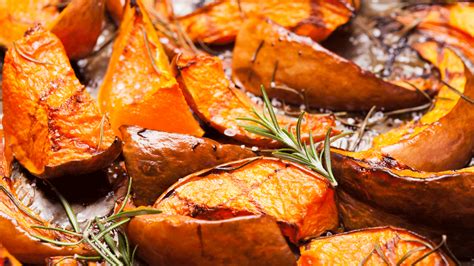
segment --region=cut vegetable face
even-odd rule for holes
[[[325,178],[296,164],[273,158],[257,157],[221,165],[211,169],[196,173],[180,180],[158,199],[154,206],[166,214],[190,216],[194,218],[208,220],[224,219],[239,216],[254,214],[267,215],[276,219],[284,235],[289,238],[291,242],[296,243],[307,238],[321,235],[325,231],[335,229],[338,225],[337,211],[335,205],[333,190]]]
[[[349,232],[313,240],[309,243],[301,247],[301,256],[298,262],[298,266],[323,265],[353,265],[358,263],[360,265],[415,265],[455,265],[455,263],[440,250],[438,250],[437,245],[409,231],[390,227],[379,227]]]
[[[199,138],[187,135],[162,132],[144,129],[134,126],[121,127],[124,144],[123,153],[128,173],[133,179],[134,203],[140,205],[152,205],[161,194],[180,178],[206,168],[213,167],[223,163],[242,159],[256,155],[248,149],[243,148],[239,145],[223,145],[210,139],[204,138]]]
[[[99,93],[99,102],[101,106],[101,111],[109,116],[115,133],[120,134],[118,128],[122,125],[137,125],[145,128],[200,136],[204,133],[193,116],[174,77],[171,73],[167,57],[160,43],[153,26],[148,17],[144,8],[138,0],[138,4],[127,4],[124,18],[122,22],[105,78]]]
[[[68,57],[72,59],[78,59],[86,56],[92,51],[101,32],[104,16],[105,0],[71,0],[62,11],[62,7],[66,1],[56,0],[33,0],[28,1],[8,0],[0,1],[0,35],[0,45],[11,48],[12,43],[21,38],[28,29],[38,23],[58,36],[61,40],[66,50]]]
[[[149,215],[133,218],[128,226],[128,232],[131,241],[139,246],[138,255],[151,265],[246,265],[296,265],[296,259],[281,233],[275,220],[269,217],[261,216],[247,216],[210,221],[195,219],[189,217],[176,215],[163,215]]]
[[[91,172],[105,167],[118,157],[121,151],[121,144],[111,129],[106,117],[100,114],[95,102],[79,82],[75,75],[59,39],[51,33],[44,30],[39,26],[30,30],[25,37],[15,43],[6,53],[3,71],[3,124],[5,131],[6,143],[12,151],[16,159],[29,171],[36,176],[44,178],[53,178],[68,175],[77,175]]]
[[[358,5],[358,1],[354,4],[355,1],[337,0],[333,1],[319,0],[282,1],[270,0],[259,1],[253,0],[222,0],[205,6],[186,16],[179,18],[180,23],[183,25],[186,31],[193,41],[206,43],[223,44],[233,42],[243,22],[249,17],[260,16],[271,18],[284,27],[300,35],[308,36],[316,41],[320,41],[326,38],[338,27],[348,22],[353,15],[355,10]]]
[[[238,118],[244,118],[255,117],[252,111],[253,108],[260,109],[240,90],[230,87],[229,82],[225,76],[221,61],[217,57],[213,57],[205,55],[191,55],[183,54],[176,57],[175,61],[178,72],[177,77],[179,83],[184,91],[186,99],[193,110],[200,118],[221,133],[244,143],[261,147],[279,147],[281,144],[273,140],[250,133],[239,126]],[[302,133],[305,133],[303,141],[308,140],[309,136],[307,132],[311,131],[315,141],[324,139],[327,130],[335,125],[333,117],[329,115],[310,115],[306,114],[302,126]],[[286,116],[280,115],[276,117],[283,129],[288,127],[292,128],[296,125],[297,119]],[[241,123],[247,124],[246,120]]]
[[[257,95],[261,95],[260,87],[262,83],[267,89],[267,93],[272,97],[276,97],[298,105],[306,102],[312,106],[326,108],[334,110],[354,111],[369,110],[373,105],[379,109],[390,110],[417,106],[427,102],[426,97],[408,84],[397,82],[397,84],[404,84],[403,87],[377,77],[372,73],[362,69],[354,63],[335,54],[309,39],[292,33],[274,22],[267,19],[255,18],[246,21],[241,27],[234,49],[232,65],[233,77],[236,84]],[[436,84],[435,80],[428,79],[418,86],[421,90],[425,90]]]

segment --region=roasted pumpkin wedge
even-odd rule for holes
[[[123,152],[124,157],[128,174],[133,178],[132,188],[134,193],[134,203],[138,205],[152,205],[163,192],[180,178],[184,177],[197,171],[216,166],[220,164],[255,156],[255,154],[249,150],[238,145],[223,145],[213,140],[205,138],[199,138],[187,135],[169,133],[157,131],[149,130],[134,126],[121,126],[121,131],[124,143]]]
[[[66,1],[58,0],[1,0],[0,5],[0,45],[11,48],[12,43],[22,37],[26,31],[37,23],[41,24],[60,38],[66,50],[68,57],[72,59],[78,59],[86,56],[92,51],[101,32],[104,19],[104,14],[105,0],[71,0],[63,10],[63,6]]]
[[[336,229],[338,225],[337,211],[335,205],[334,190],[326,179],[311,171],[296,164],[269,157],[254,157],[221,165],[217,167],[190,175],[180,180],[168,189],[157,201],[153,206],[167,214],[189,216],[195,218],[209,220],[222,219],[251,214],[260,214],[274,217],[278,222],[283,233],[291,242],[296,243],[310,237],[318,236],[328,230]]]
[[[21,266],[22,264],[14,257],[3,247],[1,243],[0,244],[0,265],[3,266]]]
[[[234,83],[255,94],[261,95],[260,87],[262,83],[267,89],[270,96],[280,98],[292,103],[303,104],[306,97],[306,103],[312,106],[326,108],[334,110],[344,110],[355,111],[368,110],[373,106],[386,110],[390,110],[417,106],[426,102],[425,96],[409,85],[399,81],[395,84],[377,77],[372,73],[362,69],[354,63],[331,52],[308,38],[296,35],[283,27],[268,19],[260,18],[249,19],[241,26],[234,48],[232,66]],[[423,90],[429,89],[437,81],[430,79],[416,85]]]
[[[137,254],[150,265],[235,265],[296,265],[296,257],[291,251],[273,218],[262,216],[247,216],[208,221],[177,215],[161,215],[146,215],[133,218],[129,224],[127,230],[131,242],[139,246]]]
[[[223,44],[233,42],[244,20],[249,17],[258,16],[262,16],[270,18],[274,20],[279,24],[293,31],[297,34],[311,37],[316,41],[320,41],[326,38],[338,27],[348,22],[350,18],[354,15],[355,10],[358,5],[358,1],[339,0],[334,1],[320,0],[281,1],[271,0],[260,1],[256,0],[221,0],[205,6],[188,15],[179,18],[180,22],[193,41],[206,43]]]
[[[17,160],[29,171],[36,176],[44,178],[53,178],[70,174],[77,175],[95,171],[106,166],[118,157],[121,151],[121,144],[111,129],[106,117],[100,114],[95,102],[75,76],[60,40],[53,34],[38,26],[28,31],[25,37],[15,42],[6,54],[3,70],[3,124],[5,131],[6,142]]]
[[[120,27],[119,34],[114,44],[112,56],[102,85],[99,92],[99,100],[102,112],[110,117],[112,127],[120,137],[119,126],[124,125],[136,125],[151,129],[195,135],[200,137],[204,133],[193,116],[174,77],[171,73],[167,57],[160,43],[154,28],[147,15],[146,10],[140,1],[132,1],[126,7],[125,16]]]
[[[181,54],[175,58],[175,63],[178,71],[177,78],[183,90],[188,103],[196,114],[204,121],[221,133],[247,144],[263,147],[277,147],[281,144],[273,140],[253,134],[249,133],[239,126],[238,118],[243,118],[254,117],[253,108],[260,109],[251,101],[249,97],[239,90],[231,87],[225,75],[221,61],[219,58],[206,55],[199,55]],[[305,114],[305,120],[302,125],[302,132],[307,132],[311,131],[316,140],[322,140],[329,128],[335,125],[333,117],[328,115],[311,115]],[[296,119],[281,115],[276,118],[283,127],[292,127],[296,125]],[[308,139],[308,134],[305,134],[303,138]]]
[[[436,245],[428,240],[407,230],[390,227],[378,227],[349,232],[316,239],[301,247],[301,256],[298,261],[298,266],[324,265],[415,265],[455,265],[454,261],[441,251],[436,249]],[[343,252],[344,256],[339,255]]]
[[[47,259],[45,265],[48,266],[106,266],[106,264],[105,263],[95,262],[86,262],[75,259],[73,256],[55,256],[57,257],[52,257]]]
[[[414,231],[429,232],[433,235],[447,234],[453,241],[449,242],[461,256],[471,256],[470,250],[474,250],[474,241],[466,236],[465,230],[471,232],[474,228],[470,220],[474,219],[472,204],[474,200],[474,167],[457,170],[450,169],[464,167],[472,156],[474,137],[473,120],[474,106],[468,99],[474,97],[474,78],[460,60],[450,49],[440,47],[434,43],[428,42],[416,46],[421,54],[438,66],[445,82],[450,85],[442,88],[433,109],[416,122],[412,122],[400,128],[380,136],[372,149],[362,152],[333,151],[333,169],[340,185],[339,196],[340,207],[344,223],[348,229],[356,229],[371,226],[391,224],[405,227]],[[391,215],[378,215],[378,219],[369,220],[363,217],[369,213],[375,213],[371,208]],[[458,96],[462,91],[464,99]]]
[[[413,10],[408,8],[407,12],[397,17],[399,21],[407,25],[417,22],[417,29],[423,34],[434,39],[440,43],[444,43],[450,46],[458,49],[472,62],[474,62],[474,49],[472,45],[474,42],[474,30],[472,26],[474,22],[474,4],[460,1],[458,3],[449,5],[429,5],[417,7]]]

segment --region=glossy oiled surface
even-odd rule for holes
[[[294,243],[307,238],[317,236],[328,230],[335,229],[338,225],[338,219],[334,196],[334,191],[323,177],[298,165],[277,159],[265,157],[257,157],[226,164],[210,170],[191,175],[179,181],[160,197],[154,206],[167,214],[190,216],[196,218],[210,220],[216,220],[251,214],[264,214],[273,217],[278,221],[284,235],[288,237]]]
[[[100,89],[98,99],[103,113],[107,114],[116,133],[120,134],[118,129],[122,125],[137,125],[145,128],[200,136],[204,133],[193,116],[174,77],[171,73],[168,60],[152,24],[142,6],[129,4],[126,8],[125,16],[120,27],[118,36],[114,44],[112,55],[103,84]]]
[[[422,105],[427,99],[415,89],[400,81],[396,85],[377,77],[372,73],[362,69],[354,63],[335,54],[310,39],[295,34],[274,22],[267,19],[255,18],[247,20],[241,27],[234,49],[232,64],[233,78],[237,84],[255,94],[261,95],[260,86],[264,84],[269,95],[297,104],[301,104],[305,94],[310,105],[335,110],[353,111],[368,110],[374,105],[379,109],[390,110]],[[415,79],[410,82],[415,82],[416,86],[422,90],[433,89],[435,82],[429,78],[421,83]],[[297,91],[295,93],[278,87],[290,88]]]
[[[106,166],[116,159],[120,152],[120,143],[116,138],[107,120],[100,114],[95,101],[85,90],[76,77],[60,41],[56,36],[40,27],[36,27],[28,32],[26,36],[15,43],[15,46],[7,51],[4,62],[2,87],[3,93],[3,123],[7,145],[11,148],[16,159],[34,175],[49,178],[71,174],[76,174],[91,172]]]
[[[456,265],[447,259],[442,252],[438,251],[417,262],[418,259],[425,255],[433,249],[435,245],[427,240],[406,230],[389,227],[382,227],[367,229],[316,239],[305,245],[301,249],[301,256],[298,261],[298,266],[323,265],[386,265],[387,261],[391,265],[411,265],[417,261],[416,265]]]
[[[192,40],[208,43],[223,44],[233,42],[243,22],[249,17],[260,16],[271,18],[281,25],[301,35],[308,36],[312,38],[316,41],[324,40],[329,34],[339,26],[348,22],[356,8],[353,1],[341,0],[328,1],[320,0],[303,0],[295,1],[287,0],[283,1],[279,0],[221,0],[205,6],[186,16],[179,18],[179,20],[182,24]]]
[[[296,259],[281,233],[275,220],[269,217],[261,216],[248,216],[212,221],[206,221],[178,215],[160,215],[139,216],[133,219],[127,228],[131,242],[139,246],[138,253],[149,265],[177,265],[196,266],[219,265],[274,265],[288,266],[296,264]]]
[[[200,170],[215,166],[224,163],[254,156],[253,152],[238,145],[224,145],[210,139],[194,137],[189,135],[169,133],[144,129],[135,126],[121,127],[124,144],[123,151],[128,174],[133,178],[132,188],[134,192],[134,203],[140,205],[152,205],[156,200],[165,190],[179,179]]]
[[[185,94],[186,100],[196,114],[204,121],[222,133],[246,144],[254,145],[262,147],[270,147],[281,146],[281,144],[273,140],[250,133],[243,129],[239,124],[250,124],[246,121],[239,121],[238,118],[256,118],[252,111],[254,107],[258,112],[262,112],[261,108],[251,102],[250,98],[241,91],[230,86],[229,82],[224,73],[222,63],[219,58],[206,55],[193,55],[183,54],[175,58],[177,71],[177,78]],[[306,114],[302,126],[303,141],[308,140],[308,134],[311,130],[315,141],[322,140],[329,128],[335,125],[333,117],[329,115],[318,116]],[[278,114],[277,119],[282,128],[294,128],[298,119]]]

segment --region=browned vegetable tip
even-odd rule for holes
[[[34,175],[43,178],[52,178],[69,175],[76,175],[93,172],[108,165],[118,157],[121,151],[121,144],[111,129],[107,118],[100,114],[95,101],[80,83],[76,77],[67,57],[63,46],[58,38],[53,34],[38,26],[29,30],[25,37],[15,42],[13,48],[9,49],[6,54],[3,69],[3,121],[6,143],[18,161]]]
[[[400,265],[433,265],[456,265],[453,261],[440,250],[433,250],[438,245],[408,230],[391,227],[376,227],[343,233],[313,240],[300,248],[301,252],[301,256],[298,261],[298,266],[323,265]]]
[[[247,20],[241,27],[234,48],[232,66],[234,80],[237,85],[257,95],[261,95],[260,85],[264,84],[270,97],[276,97],[295,104],[303,104],[305,97],[310,106],[339,110],[356,111],[369,110],[373,105],[380,109],[389,110],[411,107],[421,105],[427,101],[424,95],[409,85],[399,81],[395,84],[377,77],[372,73],[362,69],[354,63],[331,52],[312,40],[292,33],[269,19],[255,18]],[[430,78],[416,85],[422,90],[429,90],[437,82]]]
[[[348,22],[358,7],[358,1],[344,0],[300,0],[296,1],[286,0],[221,0],[205,6],[188,15],[179,18],[179,21],[183,26],[193,41],[200,42],[218,44],[224,44],[233,42],[242,24],[247,18],[255,16],[261,16],[268,17],[274,20],[279,24],[293,31],[297,34],[311,37],[316,41],[321,41],[325,39],[338,27]]]
[[[70,0],[62,11],[62,1],[46,0],[31,0],[27,1],[13,0],[0,1],[0,45],[12,48],[12,43],[21,38],[26,31],[36,23],[40,23],[42,26],[51,31],[59,37],[65,47],[68,57],[72,59],[78,59],[87,56],[93,49],[102,30],[102,24],[104,20],[105,0]]]
[[[319,236],[326,231],[335,229],[339,226],[334,196],[334,190],[326,179],[313,171],[294,163],[270,157],[255,157],[225,164],[193,174],[181,179],[166,191],[153,206],[167,214],[182,215],[209,220],[222,219],[251,214],[258,214],[267,215],[276,219],[284,235],[293,243],[297,243],[311,237]]]
[[[218,58],[203,54],[199,55],[181,54],[174,58],[177,71],[177,79],[184,93],[186,99],[188,103],[193,110],[202,120],[221,133],[246,144],[262,147],[281,147],[282,144],[277,141],[251,133],[239,126],[239,124],[251,124],[247,121],[239,121],[238,118],[257,118],[252,111],[254,107],[258,112],[262,113],[262,108],[251,101],[251,99],[243,92],[231,86],[223,71],[222,61]],[[302,141],[308,142],[310,130],[315,141],[323,140],[328,129],[335,126],[334,118],[330,115],[323,115],[305,114],[301,127],[302,137]],[[294,129],[297,122],[296,118],[283,115],[277,115],[277,119],[282,128],[287,128]],[[332,134],[334,135],[339,132],[333,129]]]
[[[296,265],[296,257],[291,251],[273,218],[262,216],[246,216],[227,219],[208,221],[177,215],[160,215],[140,216],[132,219],[128,226],[128,234],[132,243],[138,245],[138,255],[151,265],[203,265]]]
[[[339,203],[342,207],[342,217],[347,228],[353,229],[390,224],[433,235],[447,234],[452,237],[450,243],[461,256],[473,256],[468,250],[474,250],[474,241],[466,241],[466,232],[474,232],[474,211],[472,203],[474,199],[474,167],[458,169],[465,166],[472,156],[474,137],[473,123],[474,105],[446,86],[441,89],[434,107],[419,120],[379,136],[373,148],[364,152],[349,152],[336,150],[332,153],[333,171],[340,185],[339,196],[342,192],[359,203],[346,203],[341,195]],[[439,68],[443,79],[466,97],[474,97],[474,79],[461,60],[449,49],[440,47],[434,43],[427,42],[416,46],[421,54]],[[373,211],[362,213],[363,206],[360,202],[388,215],[378,215],[380,220],[376,222],[364,217],[367,213],[376,213]]]
[[[149,130],[134,126],[122,126],[120,129],[122,134],[124,143],[123,152],[128,173],[133,179],[132,187],[134,194],[134,203],[138,205],[152,205],[161,194],[180,178],[200,170],[216,166],[220,164],[245,158],[255,156],[255,154],[249,150],[238,145],[223,145],[211,139],[194,137],[189,135],[168,133],[164,132]]]

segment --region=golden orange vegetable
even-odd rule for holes
[[[0,242],[0,266],[21,266],[22,264],[5,249]]]
[[[38,26],[28,31],[25,37],[15,42],[6,54],[3,70],[3,121],[6,143],[18,161],[34,175],[44,178],[51,178],[69,175],[77,175],[94,171],[105,167],[118,157],[121,151],[121,144],[111,129],[106,117],[101,115],[94,100],[80,83],[76,77],[60,40],[53,34]]]
[[[260,85],[265,85],[268,95],[296,104],[306,103],[312,106],[326,108],[334,110],[355,111],[368,110],[375,105],[378,109],[391,110],[417,106],[427,102],[426,97],[408,84],[401,81],[391,82],[378,77],[374,74],[361,68],[354,63],[335,54],[308,38],[296,35],[269,19],[255,18],[247,20],[241,27],[234,48],[232,65],[233,79],[237,85],[257,95],[261,95]],[[430,90],[437,85],[433,77],[419,82],[414,82],[420,90]]]
[[[223,44],[233,42],[242,24],[247,17],[260,16],[271,18],[284,27],[300,35],[308,36],[317,41],[321,41],[325,39],[338,27],[348,22],[353,15],[358,4],[348,0],[307,0],[291,1],[263,0],[259,1],[255,0],[220,0],[199,9],[188,15],[178,18],[183,27],[193,41],[206,43]]]
[[[248,149],[244,148],[239,145],[221,144],[211,139],[194,137],[188,135],[171,133],[149,130],[134,126],[121,126],[121,130],[124,142],[123,153],[128,174],[133,178],[132,188],[134,193],[134,203],[138,205],[152,205],[161,194],[180,178],[184,177],[197,171],[228,162],[255,156],[255,154]]]
[[[338,226],[338,219],[334,196],[334,190],[325,178],[297,164],[269,157],[254,157],[222,165],[190,175],[180,180],[168,189],[157,201],[154,206],[166,214],[190,216],[197,219],[216,220],[252,214],[258,214],[267,215],[276,219],[283,233],[291,242],[296,243],[308,238],[318,236],[328,230],[335,230]]]
[[[78,59],[86,56],[92,51],[101,32],[104,19],[105,0],[71,0],[63,10],[64,1],[58,0],[0,0],[0,45],[11,48],[12,43],[21,38],[28,29],[39,23],[59,37],[65,47],[68,57],[72,59]]]
[[[123,125],[137,125],[145,128],[200,136],[204,133],[193,116],[174,77],[171,72],[167,57],[160,43],[152,23],[150,21],[145,9],[140,1],[132,1],[126,8],[124,18],[120,27],[119,34],[115,42],[111,59],[98,97],[102,112],[108,115],[115,133],[120,136],[119,127]]]
[[[254,107],[260,112],[261,108],[254,104],[247,95],[241,91],[230,86],[224,72],[221,59],[203,54],[199,55],[182,54],[174,58],[177,70],[177,79],[181,86],[185,94],[186,100],[196,114],[204,121],[219,132],[246,144],[254,145],[262,147],[277,147],[282,144],[273,140],[250,133],[239,126],[239,123],[245,124],[247,122],[237,120],[241,118],[255,117],[252,111]],[[308,132],[311,131],[315,140],[322,140],[327,130],[335,125],[333,117],[329,115],[312,115],[306,114],[302,127],[304,141],[309,139]],[[283,128],[293,128],[296,124],[297,119],[282,115],[276,117]]]
[[[106,264],[105,263],[95,262],[83,262],[74,258],[73,256],[67,257],[69,256],[57,256],[46,259],[46,265],[49,266],[106,266]]]
[[[325,265],[402,265],[435,265],[455,265],[452,259],[447,256],[440,250],[435,250],[432,254],[428,254],[435,249],[436,245],[428,240],[407,230],[390,227],[378,227],[353,231],[321,238],[315,239],[300,248],[301,252],[301,256],[298,261],[298,266]]]
[[[277,265],[287,266],[296,264],[296,259],[281,233],[275,220],[267,216],[247,216],[209,221],[177,215],[161,215],[144,215],[133,218],[129,224],[127,229],[129,237],[132,243],[138,245],[138,255],[150,265],[204,266],[211,265]]]

